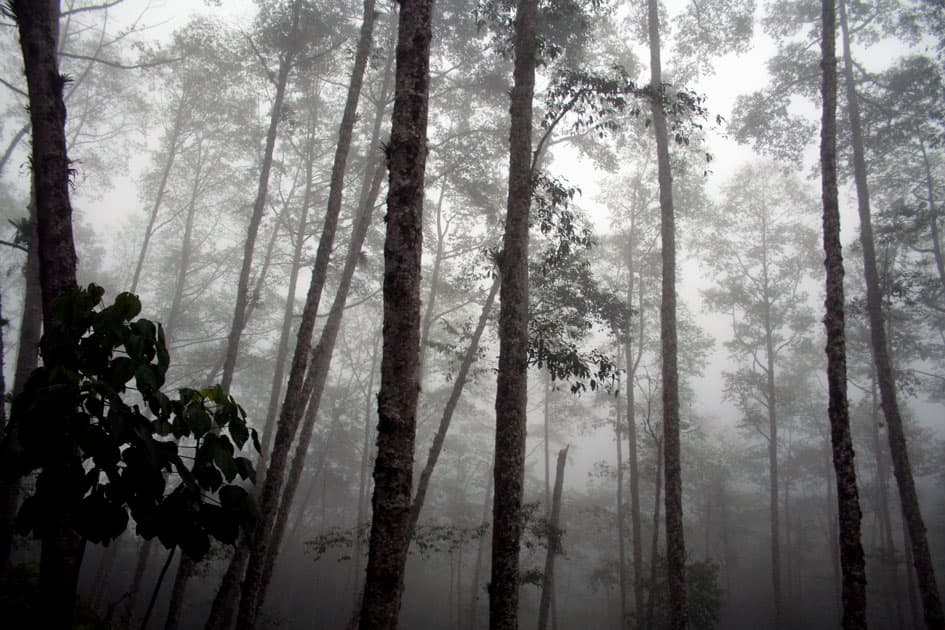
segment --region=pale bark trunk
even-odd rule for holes
[[[654,497],[653,524],[650,558],[650,588],[648,593],[646,605],[645,628],[655,628],[655,602],[658,577],[657,573],[658,561],[660,511],[663,475],[662,473],[663,453],[662,440],[657,440],[657,466]]]
[[[624,513],[624,479],[623,468],[622,435],[621,426],[623,421],[621,401],[622,397],[618,395],[615,400],[616,409],[615,426],[617,478],[616,500],[617,506],[616,520],[618,543],[618,578],[620,627],[625,628],[628,622],[627,597],[627,585],[626,546],[625,542],[626,532]]]
[[[371,462],[372,448],[373,422],[374,416],[373,412],[375,373],[378,360],[379,334],[375,338],[371,359],[369,380],[365,396],[364,421],[364,435],[362,445],[357,509],[355,521],[352,556],[353,564],[351,586],[352,598],[352,608],[351,615],[356,616],[359,609],[361,590],[363,586],[361,576],[361,566],[362,547],[360,534],[362,525],[365,521],[367,508],[366,501],[368,489],[368,476]]]
[[[496,399],[496,437],[495,446],[492,563],[489,589],[490,607],[490,630],[515,630],[518,626],[519,559],[526,431],[527,383],[528,238],[529,211],[532,192],[532,118],[537,48],[537,0],[519,0],[517,7],[514,30],[514,83],[511,93],[510,116],[511,120],[508,207],[503,248],[499,264],[501,281],[499,325],[499,359]]]
[[[275,92],[261,165],[256,195],[246,237],[232,321],[225,350],[221,386],[224,392],[229,392],[232,381],[238,355],[241,336],[246,323],[249,300],[249,283],[257,235],[267,203],[269,182],[279,123],[282,118],[282,110],[289,76],[294,65],[299,28],[302,0],[295,0],[291,28],[288,36],[289,48],[282,53],[276,80]]]
[[[840,23],[843,43],[844,74],[853,148],[854,177],[856,185],[860,223],[860,234],[867,291],[867,308],[870,324],[871,349],[878,376],[882,407],[887,424],[891,455],[902,506],[903,518],[909,533],[915,571],[923,607],[925,624],[929,628],[945,628],[945,614],[935,578],[925,527],[919,504],[908,453],[903,423],[898,404],[894,372],[888,348],[874,243],[863,138],[846,14],[846,0],[839,0]]]
[[[374,15],[374,0],[365,0],[362,24],[344,110],[339,128],[339,136],[333,163],[325,221],[317,252],[308,294],[302,316],[285,399],[277,428],[265,482],[260,493],[260,521],[256,524],[252,538],[252,550],[243,585],[236,627],[247,630],[254,627],[264,593],[263,576],[265,559],[268,553],[275,552],[278,546],[271,546],[271,538],[286,468],[289,450],[303,414],[306,398],[301,390],[305,380],[306,364],[321,294],[325,281],[343,196],[344,178],[366,63],[373,39]]]
[[[641,514],[639,490],[639,471],[637,430],[635,408],[635,384],[636,376],[643,354],[644,329],[646,320],[643,295],[644,288],[642,276],[637,288],[638,302],[638,323],[636,356],[633,357],[631,337],[629,331],[625,346],[627,393],[628,460],[630,479],[630,503],[633,569],[634,608],[636,627],[640,626],[644,602],[643,595],[643,571]],[[628,253],[628,274],[627,305],[629,310],[632,304],[634,285],[633,275],[634,269],[634,231],[632,227]]]
[[[257,478],[261,480],[265,478],[265,468],[270,454],[279,402],[282,398],[286,364],[290,347],[292,327],[295,311],[296,287],[301,266],[309,208],[311,202],[313,183],[312,184],[315,156],[314,128],[310,131],[305,158],[305,186],[298,225],[295,235],[295,242],[288,284],[288,291],[270,393],[270,397],[261,442],[261,449],[257,469]]]
[[[175,115],[173,125],[168,138],[168,152],[145,231],[129,292],[135,293],[137,289],[151,239],[155,231],[154,227],[164,198],[169,177],[176,157],[179,140],[186,107],[186,100],[182,92]]]
[[[480,579],[483,556],[487,533],[486,529],[489,523],[489,513],[492,501],[493,484],[491,482],[491,478],[487,478],[486,483],[486,493],[483,505],[480,523],[484,530],[482,535],[479,540],[470,587],[470,599],[468,621],[468,630],[475,630],[480,590]]]
[[[568,447],[564,447],[558,454],[554,487],[548,525],[549,537],[544,568],[539,609],[538,630],[546,630],[548,626],[549,612],[554,592],[554,569],[555,561],[560,545],[560,531],[559,527],[564,470],[567,457]]]
[[[419,380],[420,338],[420,285],[428,105],[431,31],[433,0],[403,0],[399,20],[394,104],[389,155],[389,185],[387,209],[387,227],[384,250],[383,315],[383,342],[380,391],[378,395],[378,450],[374,471],[373,515],[360,628],[376,630],[397,627],[407,554]]]
[[[662,392],[663,412],[663,447],[664,453],[667,562],[669,590],[669,627],[673,630],[680,630],[688,626],[688,614],[686,584],[685,548],[683,530],[679,395],[678,387],[676,303],[675,223],[667,125],[663,108],[663,90],[661,73],[659,9],[657,0],[648,0],[648,21],[651,75],[650,81],[653,125],[657,148],[661,214],[662,272],[661,307]]]

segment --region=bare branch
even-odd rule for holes
[[[119,69],[125,70],[144,69],[177,62],[181,61],[183,58],[158,59],[153,61],[143,62],[135,64],[126,64],[97,57],[73,53],[62,52],[60,56],[66,58],[88,61]]]
[[[100,10],[106,10],[124,2],[124,0],[108,0],[100,5],[92,5],[68,9],[60,12],[60,17],[70,16],[78,13],[95,11]]]

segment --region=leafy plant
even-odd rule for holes
[[[56,325],[43,336],[40,351],[44,364],[31,374],[23,391],[13,401],[11,422],[16,423],[22,447],[14,462],[21,476],[40,469],[35,493],[25,501],[16,519],[19,532],[39,536],[54,510],[54,502],[66,496],[75,529],[89,541],[107,543],[123,533],[131,516],[136,521],[138,534],[149,540],[156,536],[167,548],[178,546],[191,557],[198,560],[208,551],[211,538],[233,544],[240,530],[256,517],[254,499],[236,480],[253,480],[255,473],[251,460],[236,453],[250,440],[259,451],[257,433],[247,426],[244,410],[217,385],[200,390],[182,388],[173,400],[160,391],[170,362],[161,325],[137,317],[142,308],[138,297],[129,293],[119,293],[112,305],[101,307],[104,290],[93,284],[60,297],[55,304]],[[56,465],[64,449],[77,449],[81,466],[70,472],[68,489],[50,487],[49,467]]]

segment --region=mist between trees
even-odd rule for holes
[[[9,0],[0,11],[0,307],[0,549],[0,614],[5,627],[326,628],[944,628],[941,581],[945,569],[945,269],[940,222],[945,193],[945,10],[937,0],[675,0],[478,0],[169,2],[159,7],[136,0]]]

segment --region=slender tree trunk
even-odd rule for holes
[[[284,100],[290,74],[294,65],[302,4],[302,0],[294,0],[291,28],[287,39],[289,48],[282,53],[276,80],[274,97],[261,165],[256,195],[246,237],[232,321],[224,355],[223,372],[221,385],[224,392],[229,392],[238,355],[241,336],[246,323],[249,300],[249,284],[257,235],[266,206],[268,197],[268,189],[278,128],[281,119]]]
[[[765,314],[766,365],[766,381],[764,393],[768,415],[769,504],[770,545],[774,614],[773,627],[778,628],[783,622],[783,604],[782,583],[779,499],[778,433],[776,406],[774,352],[770,317],[770,303],[765,302],[764,306]]]
[[[616,410],[615,427],[617,475],[616,504],[616,519],[618,543],[618,575],[620,627],[625,629],[628,622],[627,593],[626,543],[625,545],[626,532],[623,495],[624,491],[623,457],[622,448],[622,397],[618,395],[615,400]]]
[[[663,453],[662,440],[657,440],[657,466],[654,497],[653,528],[650,557],[650,585],[646,605],[645,628],[655,628],[655,601],[658,577],[657,571],[658,561],[660,510],[663,474],[662,473]]]
[[[398,30],[395,96],[389,154],[389,182],[387,224],[384,252],[385,267],[383,287],[384,321],[380,392],[378,396],[378,450],[374,472],[373,515],[360,628],[371,630],[397,627],[407,554],[419,380],[420,336],[420,283],[422,240],[422,218],[425,174],[431,30],[433,0],[403,0]]]
[[[527,387],[528,234],[529,212],[532,190],[532,117],[537,48],[537,0],[519,0],[517,7],[514,30],[514,83],[511,93],[510,116],[511,120],[508,207],[503,248],[500,259],[501,289],[499,323],[499,359],[496,400],[496,440],[495,445],[492,563],[489,589],[490,605],[490,630],[515,630],[518,626],[519,557],[526,429]]]
[[[888,596],[892,601],[895,625],[899,628],[905,627],[901,600],[896,547],[893,537],[892,521],[890,512],[888,484],[888,470],[884,452],[882,447],[879,428],[880,424],[878,394],[875,373],[875,369],[871,375],[871,386],[870,390],[871,408],[870,420],[871,430],[871,443],[876,463],[877,508],[882,538],[882,563],[887,576],[887,585],[890,591]]]
[[[165,577],[173,559],[177,547],[172,547],[169,552],[160,572],[144,615],[140,627],[141,630],[146,630],[149,621],[153,611]]]
[[[178,325],[186,282],[190,267],[193,245],[193,231],[197,207],[197,200],[201,178],[202,154],[202,142],[198,140],[197,146],[198,158],[185,219],[184,231],[179,258],[179,263],[173,297],[165,321],[165,329],[167,345],[171,346]]]
[[[356,615],[359,611],[362,586],[361,571],[361,558],[362,554],[361,531],[362,525],[365,521],[367,508],[366,503],[369,470],[371,461],[372,445],[371,437],[374,427],[373,401],[376,366],[378,361],[379,335],[377,335],[373,347],[368,385],[365,395],[364,422],[364,433],[361,456],[358,500],[354,531],[352,556],[354,565],[352,572],[351,590],[352,594],[352,616]]]
[[[841,249],[836,157],[836,68],[835,41],[836,21],[834,0],[822,0],[823,36],[822,44],[823,110],[821,141],[822,196],[823,202],[823,235],[826,275],[826,315],[824,320],[827,334],[827,368],[829,403],[828,410],[838,503],[840,555],[843,578],[842,596],[843,608],[842,626],[846,629],[866,629],[866,583],[864,554],[860,538],[861,512],[859,502],[846,388],[847,384],[843,282],[844,273]]]
[[[424,468],[420,475],[410,511],[408,539],[413,537],[425,499],[431,477],[439,457],[456,408],[464,388],[472,364],[478,353],[479,344],[493,307],[499,288],[499,279],[495,278],[482,309],[478,323],[468,346],[459,370],[455,378],[436,433],[432,442]]]
[[[305,156],[305,184],[302,207],[300,213],[288,284],[288,291],[271,387],[270,396],[262,438],[257,478],[261,480],[265,477],[265,465],[269,458],[274,434],[274,427],[283,390],[286,363],[290,346],[293,319],[295,314],[296,285],[301,267],[309,209],[313,192],[313,175],[315,156],[315,130],[310,129]]]
[[[35,198],[44,326],[48,329],[54,324],[53,302],[60,294],[76,288],[76,258],[72,228],[72,210],[69,198],[70,163],[67,155],[65,133],[66,110],[63,98],[64,79],[59,72],[56,56],[59,10],[58,0],[31,1],[13,0],[9,3],[17,22],[28,88],[32,131],[32,167]],[[74,511],[80,497],[83,474],[76,444],[63,430],[63,435],[49,444],[42,470],[43,486],[50,490],[45,500],[46,515],[41,533],[42,545],[40,564],[40,619],[44,628],[71,628],[78,575],[84,550],[84,541],[73,528]]]
[[[137,289],[151,239],[154,233],[154,228],[165,194],[169,176],[176,158],[183,120],[185,115],[186,107],[185,96],[182,92],[175,115],[173,125],[168,137],[168,151],[166,159],[149,217],[140,249],[131,285],[128,291],[135,293]]]
[[[134,572],[132,576],[132,580],[127,592],[127,599],[125,602],[125,611],[123,615],[123,626],[130,627],[133,620],[136,606],[138,593],[141,589],[153,545],[153,539],[143,541],[140,546]]]
[[[638,444],[635,405],[635,383],[637,371],[642,359],[645,321],[645,313],[643,295],[644,286],[642,276],[637,288],[639,317],[638,324],[636,356],[633,357],[631,338],[629,332],[624,352],[627,363],[627,410],[628,460],[630,479],[630,507],[633,562],[633,578],[635,626],[639,628],[644,604],[643,591],[643,571],[642,536],[639,482]],[[632,235],[628,255],[628,281],[627,304],[629,308],[632,304],[633,294],[633,250],[635,246]]]
[[[559,527],[564,470],[567,457],[568,447],[564,447],[558,454],[553,494],[548,526],[549,536],[542,583],[538,622],[538,630],[546,630],[548,626],[549,611],[554,593],[554,573],[555,557],[559,553],[561,532]]]
[[[668,135],[663,104],[663,89],[661,76],[659,11],[657,0],[648,0],[648,21],[650,50],[652,114],[658,159],[658,176],[660,192],[662,259],[661,324],[663,428],[665,482],[667,559],[669,590],[669,627],[673,630],[680,630],[688,626],[685,554],[682,513],[682,490],[680,444],[680,417],[678,383],[676,315],[675,225]]]
[[[182,552],[176,573],[168,608],[165,624],[165,630],[176,630],[179,626],[183,609],[187,583],[192,575],[194,570],[195,562],[186,554]]]
[[[265,482],[260,493],[260,521],[256,524],[252,538],[252,552],[243,585],[237,621],[238,628],[247,630],[254,627],[263,596],[263,574],[265,557],[270,552],[271,538],[290,447],[303,414],[306,400],[302,392],[305,376],[307,359],[322,289],[324,285],[342,201],[344,178],[366,63],[373,39],[374,14],[374,0],[365,0],[362,24],[335,153],[329,190],[328,206],[322,234],[317,252],[308,294],[302,316],[285,399],[277,428]]]
[[[890,357],[882,307],[882,299],[874,245],[864,147],[848,29],[845,0],[839,0],[839,9],[843,44],[844,74],[853,148],[854,177],[856,185],[860,223],[860,234],[867,291],[867,308],[870,324],[871,347],[878,378],[883,411],[886,419],[893,467],[899,490],[904,521],[908,529],[916,575],[922,602],[926,627],[930,628],[945,628],[945,614],[936,581],[927,538],[908,455],[905,433],[897,399],[894,371]]]
[[[482,562],[487,534],[488,536],[489,515],[492,499],[493,484],[491,483],[491,479],[486,479],[486,493],[484,501],[480,523],[483,532],[479,540],[470,587],[470,604],[467,630],[475,630],[480,590],[480,578],[482,567]]]

